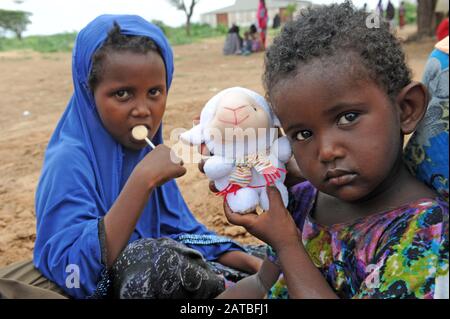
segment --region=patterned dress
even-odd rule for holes
[[[392,210],[368,216],[349,222],[328,226],[320,225],[312,219],[311,214],[318,191],[307,181],[291,188],[289,210],[302,233],[302,241],[310,257],[334,291],[341,298],[448,298],[448,259],[449,255],[448,232],[448,203],[438,198],[434,199],[424,198]],[[288,298],[286,283],[282,275],[269,292],[268,298]],[[268,259],[279,265],[276,252],[268,246]]]

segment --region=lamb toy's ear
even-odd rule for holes
[[[204,141],[202,131],[202,126],[200,125],[196,125],[191,129],[185,132],[180,135],[180,139],[187,144],[198,145],[202,144]]]

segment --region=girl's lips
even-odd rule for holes
[[[327,182],[332,185],[335,186],[342,186],[350,183],[356,178],[357,174],[353,173],[346,173],[335,177],[331,177],[327,179]]]
[[[325,178],[324,180],[325,182],[334,186],[342,186],[350,183],[356,178],[357,174],[349,170],[338,168],[334,168],[336,169],[331,169],[326,172]]]
[[[150,133],[151,129],[149,125],[145,124],[136,124],[132,126],[129,128],[130,133],[132,131],[134,127],[139,126],[145,126]]]

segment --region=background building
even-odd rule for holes
[[[256,24],[256,17],[259,0],[236,0],[234,5],[202,14],[200,18],[201,23],[205,23],[215,27],[220,24],[230,28],[233,23],[245,27],[249,26],[252,24]],[[266,0],[266,5],[268,10],[269,22],[269,26],[272,26],[273,20],[276,14],[280,15],[281,22],[287,21],[288,17],[286,10],[289,5],[297,5],[297,11],[312,5],[310,1],[298,1]]]

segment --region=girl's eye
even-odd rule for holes
[[[338,125],[344,125],[349,124],[357,119],[358,115],[358,114],[353,112],[349,112],[340,117],[338,121]]]
[[[154,88],[156,89],[151,89],[149,90],[149,94],[152,96],[157,96],[161,94],[161,90],[159,89],[158,89]]]
[[[118,99],[122,100],[126,100],[129,96],[129,95],[128,91],[124,90],[120,90],[116,92],[115,95]]]
[[[299,132],[298,132],[296,136],[296,139],[300,141],[306,140],[307,139],[311,137],[312,136],[312,132],[307,130],[303,130]]]

